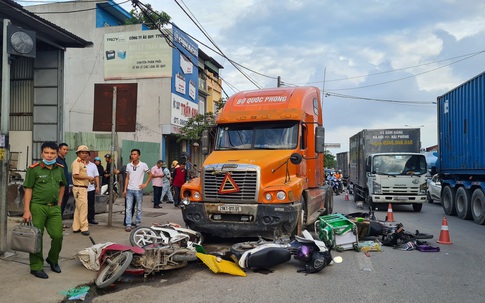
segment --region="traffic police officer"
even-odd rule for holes
[[[56,142],[44,142],[41,147],[41,155],[43,160],[30,166],[27,170],[25,180],[23,185],[25,189],[24,198],[24,210],[23,219],[26,221],[32,221],[33,225],[38,228],[43,236],[44,228],[51,238],[51,246],[46,261],[50,266],[52,271],[60,274],[61,270],[58,264],[59,256],[62,246],[63,234],[61,208],[62,199],[67,182],[64,174],[63,165],[56,163],[58,148]],[[43,271],[44,261],[42,247],[40,252],[35,254],[29,254],[31,274],[39,278],[47,279],[48,275]]]
[[[95,179],[87,175],[87,164],[86,160],[90,153],[89,148],[85,145],[80,145],[77,150],[76,153],[78,157],[74,160],[71,166],[73,183],[73,195],[75,199],[75,208],[72,228],[74,233],[82,232],[82,235],[89,236],[88,218],[87,217],[88,213],[87,190],[89,182],[94,183]]]

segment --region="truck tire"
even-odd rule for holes
[[[332,191],[328,191],[325,198],[324,206],[326,210],[325,210],[324,214],[327,215],[332,214],[333,212],[333,193]]]
[[[452,215],[452,216],[456,215],[455,200],[455,193],[456,191],[448,185],[447,185],[442,189],[441,196],[441,200],[443,209],[446,215]]]
[[[420,212],[422,209],[423,204],[421,203],[413,203],[412,205],[414,212]]]
[[[474,222],[480,225],[484,225],[485,223],[485,195],[482,189],[478,188],[479,189],[475,189],[472,195],[471,200],[471,212]]]
[[[466,220],[470,220],[472,218],[471,209],[471,194],[469,190],[467,190],[463,187],[459,187],[456,192],[455,197],[455,207],[457,215],[460,219]]]

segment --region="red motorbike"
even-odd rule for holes
[[[179,268],[187,266],[189,261],[197,261],[195,249],[191,248],[183,247],[176,243],[176,244],[161,245],[155,244],[150,245],[143,248],[135,246],[129,246],[118,244],[114,244],[106,247],[101,253],[99,258],[100,264],[100,268],[95,283],[98,288],[105,288],[117,281],[123,273],[128,273],[134,275],[142,275],[147,276],[154,272]]]

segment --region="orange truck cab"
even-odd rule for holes
[[[317,87],[299,87],[295,88],[275,88],[240,92],[230,97],[216,119],[217,128],[215,142],[201,169],[200,177],[191,180],[184,184],[181,191],[186,206],[182,210],[184,221],[188,227],[199,232],[222,238],[259,236],[267,238],[299,234],[304,227],[312,223],[321,215],[331,213],[333,206],[333,193],[325,186],[324,173],[324,133],[320,92]],[[202,137],[202,152],[208,154],[210,144],[207,131]]]

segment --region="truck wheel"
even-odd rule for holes
[[[441,196],[441,200],[443,209],[446,215],[452,215],[452,216],[456,215],[456,211],[455,204],[454,200],[456,191],[449,186],[447,185],[442,189]]]
[[[471,199],[471,212],[474,222],[478,224],[483,225],[485,224],[485,195],[482,189],[476,189],[473,193]]]
[[[422,209],[423,204],[421,203],[413,203],[412,205],[414,212],[420,212]]]
[[[471,196],[470,191],[467,190],[463,187],[459,187],[456,192],[455,197],[455,206],[457,215],[460,219],[467,220],[471,219],[472,218],[471,209]]]

